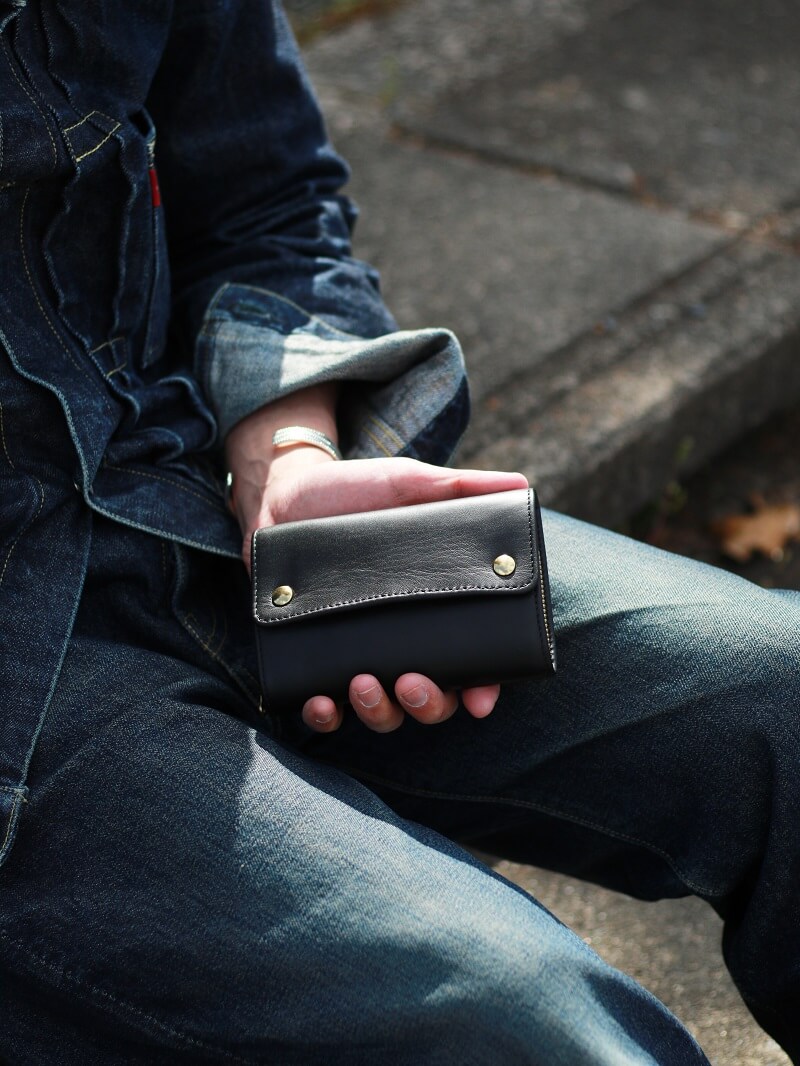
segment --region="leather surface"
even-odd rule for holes
[[[550,657],[538,591],[535,586],[520,596],[488,597],[474,596],[382,603],[366,611],[344,612],[335,616],[316,615],[296,626],[256,627],[262,688],[267,709],[281,711],[299,711],[306,699],[319,693],[346,700],[350,678],[362,672],[375,674],[389,693],[402,672],[418,671],[445,688],[510,681],[555,671]]]
[[[256,531],[253,546],[254,615],[260,624],[278,625],[323,612],[352,610],[382,601],[437,595],[514,594],[529,590],[539,577],[534,521],[535,491],[522,489],[470,498],[285,524]],[[507,579],[496,575],[491,564],[501,553],[514,557],[517,570]],[[290,585],[295,595],[286,607],[273,606],[272,591],[279,585]]]
[[[539,508],[533,491],[522,490],[468,501],[400,509],[411,513],[377,512],[364,517],[377,520],[377,528],[353,518],[280,526],[283,536],[257,534],[254,543],[255,601],[267,612],[276,612],[269,599],[275,584],[292,584],[287,575],[315,573],[315,584],[289,625],[255,621],[260,671],[266,705],[272,710],[298,710],[309,696],[320,694],[346,699],[348,681],[358,672],[374,673],[390,692],[400,673],[418,670],[445,688],[510,681],[555,671],[554,635]],[[504,550],[518,561],[513,588],[490,569],[493,559]],[[447,581],[429,564],[422,583],[414,566],[422,559],[448,561]],[[293,537],[293,528],[315,526],[310,536]],[[392,562],[386,572],[377,560],[388,555]],[[423,583],[434,588],[434,594],[414,590]],[[337,589],[341,602],[331,602],[330,588]],[[521,543],[525,549],[524,566],[518,549]],[[388,587],[394,595],[379,597]]]

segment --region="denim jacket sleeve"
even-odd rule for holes
[[[381,299],[376,271],[350,254],[355,208],[339,191],[348,178],[347,166],[333,150],[280,3],[261,0],[177,0],[167,46],[147,102],[158,131],[157,163],[166,212],[175,298],[173,315],[184,345],[193,351],[196,373],[215,412],[223,437],[234,423],[259,406],[306,385],[327,380],[347,381],[340,416],[344,449],[350,457],[402,453],[444,463],[466,427],[469,403],[462,357],[455,336],[443,329],[400,332]]]

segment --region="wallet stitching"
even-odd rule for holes
[[[533,578],[521,584],[500,586],[494,585],[467,585],[447,587],[405,589],[397,592],[375,594],[357,599],[333,601],[311,609],[290,614],[284,614],[276,618],[264,618],[257,606],[256,617],[259,622],[265,624],[278,624],[285,621],[310,616],[334,608],[373,602],[382,599],[410,597],[415,595],[424,594],[448,593],[462,591],[492,591],[500,593],[509,592],[529,587],[535,582]]]
[[[406,597],[414,595],[430,593],[447,593],[459,591],[480,591],[509,592],[530,587],[535,584],[537,576],[534,560],[533,518],[531,508],[533,491],[529,491],[527,497],[529,552],[531,561],[531,577],[525,581],[513,583],[482,585],[462,585],[432,588],[405,589],[397,592],[379,593],[355,599],[334,601],[308,610],[284,614],[276,618],[265,618],[260,611],[257,561],[259,553],[255,550],[256,538],[254,533],[252,554],[254,598],[254,614],[257,621],[263,625],[278,624],[293,619],[308,617],[333,608],[372,602],[383,599]],[[539,622],[541,640],[541,626]]]
[[[552,664],[553,654],[547,615],[547,610],[542,561],[541,547],[540,545],[537,558],[539,581],[539,588],[542,610],[540,615],[538,609],[536,613],[537,626],[539,633],[539,642],[546,647]],[[533,517],[531,513],[531,495],[529,492],[528,497],[529,528],[532,538]],[[533,550],[531,545],[531,555],[533,563]],[[543,625],[545,630],[543,634]]]

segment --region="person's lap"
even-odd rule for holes
[[[388,738],[374,737],[350,724],[340,736],[306,740],[305,750],[350,769],[408,818],[422,819],[444,833],[498,855],[581,876],[644,899],[697,894],[709,900],[725,920],[725,954],[732,973],[756,1017],[798,1057],[797,1022],[789,1029],[800,995],[800,923],[795,890],[800,878],[800,722],[798,718],[800,593],[764,590],[735,576],[552,513],[544,513],[557,629],[559,668],[556,678],[521,686],[507,686],[492,716],[482,722],[459,716],[445,726],[427,729],[410,722]]]
[[[797,948],[780,879],[796,870],[796,801],[789,788],[787,708],[793,707],[791,630],[797,603],[551,514],[546,516],[561,668],[556,679],[507,689],[491,718],[475,722],[462,713],[436,728],[405,724],[397,733],[378,737],[351,721],[336,736],[313,736],[299,724],[259,720],[244,582],[230,563],[171,551],[156,540],[99,523],[94,568],[68,657],[32,763],[30,804],[0,881],[1,948],[16,990],[5,1039],[18,1051],[59,1034],[60,1048],[37,1047],[27,1061],[181,1061],[370,1062],[390,1054],[392,1062],[692,1062],[684,1034],[647,995],[608,968],[548,914],[439,833],[520,859],[574,871],[645,897],[699,891],[713,900],[738,934],[730,949],[743,957],[741,981],[751,972],[761,936]],[[165,584],[173,588],[175,613],[164,606]]]

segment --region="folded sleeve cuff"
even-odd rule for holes
[[[450,458],[466,428],[469,415],[469,398],[462,352],[456,337],[446,329],[396,331],[372,338],[359,337],[336,328],[273,291],[230,282],[220,288],[209,305],[197,340],[196,369],[224,437],[234,424],[259,407],[307,386],[330,381],[346,382],[339,409],[341,448],[347,459],[403,455],[441,464]]]

